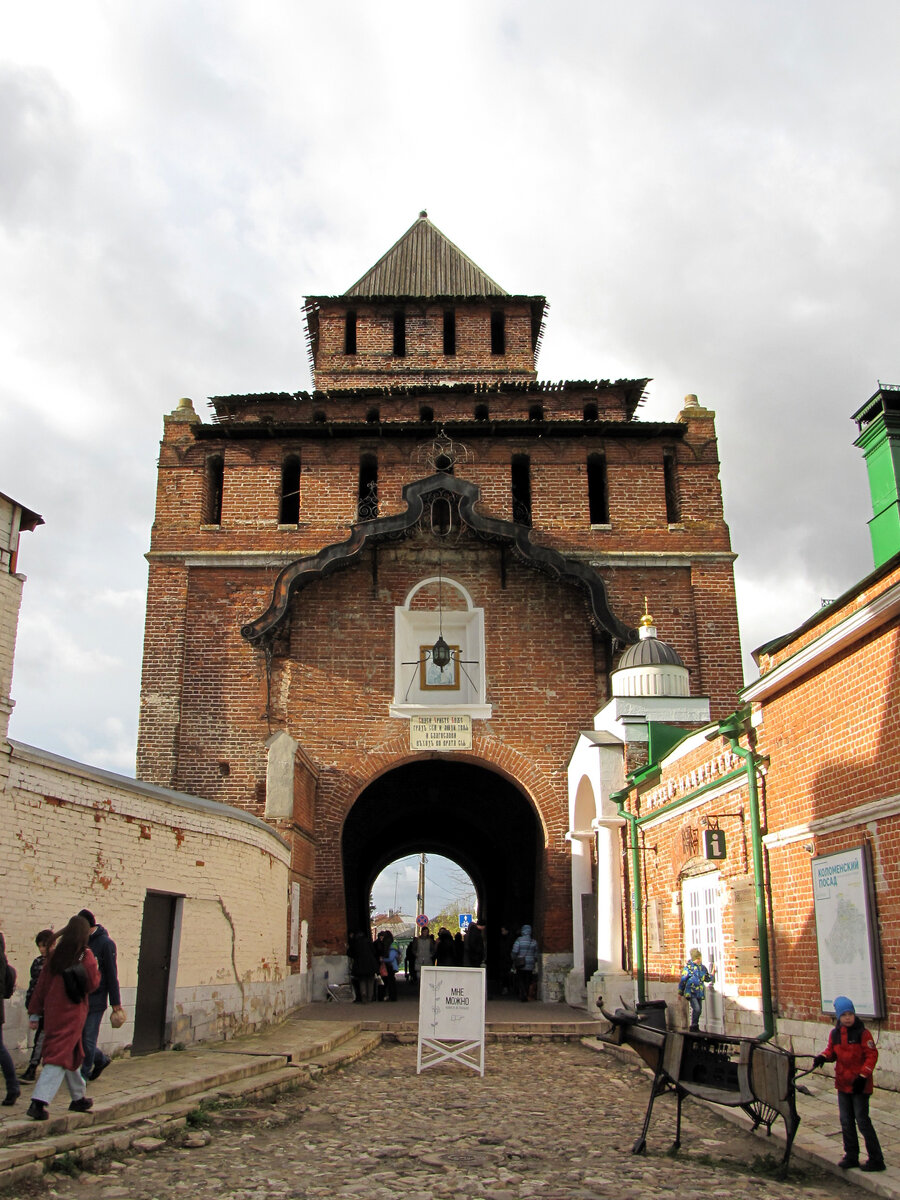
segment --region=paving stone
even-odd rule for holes
[[[170,1142],[147,1138],[157,1149],[151,1156],[117,1154],[102,1174],[54,1178],[52,1200],[161,1200],[173,1194],[199,1200],[313,1200],[328,1197],[404,1200],[649,1200],[674,1193],[682,1200],[717,1197],[733,1200],[851,1200],[860,1193],[833,1176],[798,1162],[785,1182],[759,1174],[754,1164],[767,1153],[781,1152],[707,1109],[687,1102],[683,1110],[682,1151],[675,1159],[666,1155],[674,1133],[674,1101],[670,1095],[657,1098],[645,1156],[632,1156],[631,1147],[643,1121],[651,1083],[645,1073],[610,1055],[601,1056],[579,1043],[534,1042],[488,1045],[485,1077],[453,1064],[416,1074],[416,1047],[390,1042],[368,1058],[321,1077],[310,1091],[284,1093],[277,1101],[213,1110],[209,1127],[189,1131]],[[185,1150],[187,1137],[208,1141]]]
[[[212,1139],[212,1135],[204,1130],[196,1130],[186,1134],[182,1142],[183,1146],[190,1149],[197,1149],[209,1144]]]

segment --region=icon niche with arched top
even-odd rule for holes
[[[445,577],[439,567],[439,574],[420,580],[408,593],[402,606],[395,607],[395,685],[391,716],[408,717],[424,710],[431,712],[447,708],[476,717],[489,717],[491,709],[485,702],[484,639],[484,611],[474,605],[469,591],[455,579]]]

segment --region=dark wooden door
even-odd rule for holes
[[[148,892],[145,899],[139,953],[134,1035],[131,1054],[138,1055],[163,1049],[165,1039],[169,983],[172,961],[173,936],[178,897],[167,894]]]
[[[591,893],[583,893],[581,897],[584,968],[584,978],[586,985],[598,969],[597,938],[598,930],[597,897]]]

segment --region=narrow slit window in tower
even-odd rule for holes
[[[676,456],[674,450],[664,450],[663,459],[666,512],[666,516],[668,524],[677,524],[681,522],[681,515],[678,484]]]
[[[521,454],[513,456],[511,463],[511,487],[513,520],[517,523],[528,526],[532,526],[532,503],[530,469],[530,460],[528,455]]]
[[[487,422],[489,419],[489,410],[488,405],[482,404],[475,405],[474,414],[474,420],[481,422]]]
[[[221,525],[223,500],[224,480],[224,461],[222,455],[213,455],[207,459],[205,469],[205,485],[202,523],[206,525]]]
[[[396,309],[393,315],[393,354],[398,357],[404,357],[406,354],[406,318],[404,309]]]
[[[351,309],[346,312],[345,317],[344,340],[344,352],[348,355],[355,355],[357,352],[357,311]]]
[[[445,310],[443,314],[443,353],[446,355],[456,355],[456,315],[455,310],[450,310]]]
[[[296,525],[299,521],[301,465],[299,455],[292,454],[287,456],[282,465],[281,491],[279,511],[279,524]]]
[[[434,423],[434,412],[432,408],[428,406],[421,406],[419,412],[419,418],[422,423]]]
[[[530,407],[528,411],[528,417],[530,422],[540,422],[544,420],[544,409],[542,405],[538,404]]]
[[[503,355],[506,351],[505,322],[505,315],[503,311],[499,310],[495,310],[491,312],[490,324],[491,342],[491,351],[492,355]]]
[[[377,408],[372,408],[366,412],[366,422],[372,424],[377,424],[380,420],[380,410]]]
[[[589,506],[589,519],[591,525],[609,524],[609,502],[607,468],[606,458],[604,454],[595,453],[589,455],[587,461],[587,471]]]
[[[598,407],[596,403],[588,403],[584,405],[583,414],[583,420],[586,422],[596,422],[598,419]]]

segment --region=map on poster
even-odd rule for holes
[[[451,1060],[471,1067],[484,1075],[484,1030],[486,989],[484,968],[423,967],[421,971],[418,1028],[418,1073],[428,1067]]]
[[[881,993],[878,949],[871,908],[868,863],[864,845],[850,850],[814,858],[811,862],[822,1010],[832,1013],[834,996],[845,995],[852,997],[857,1012],[862,1016],[881,1017]]]

